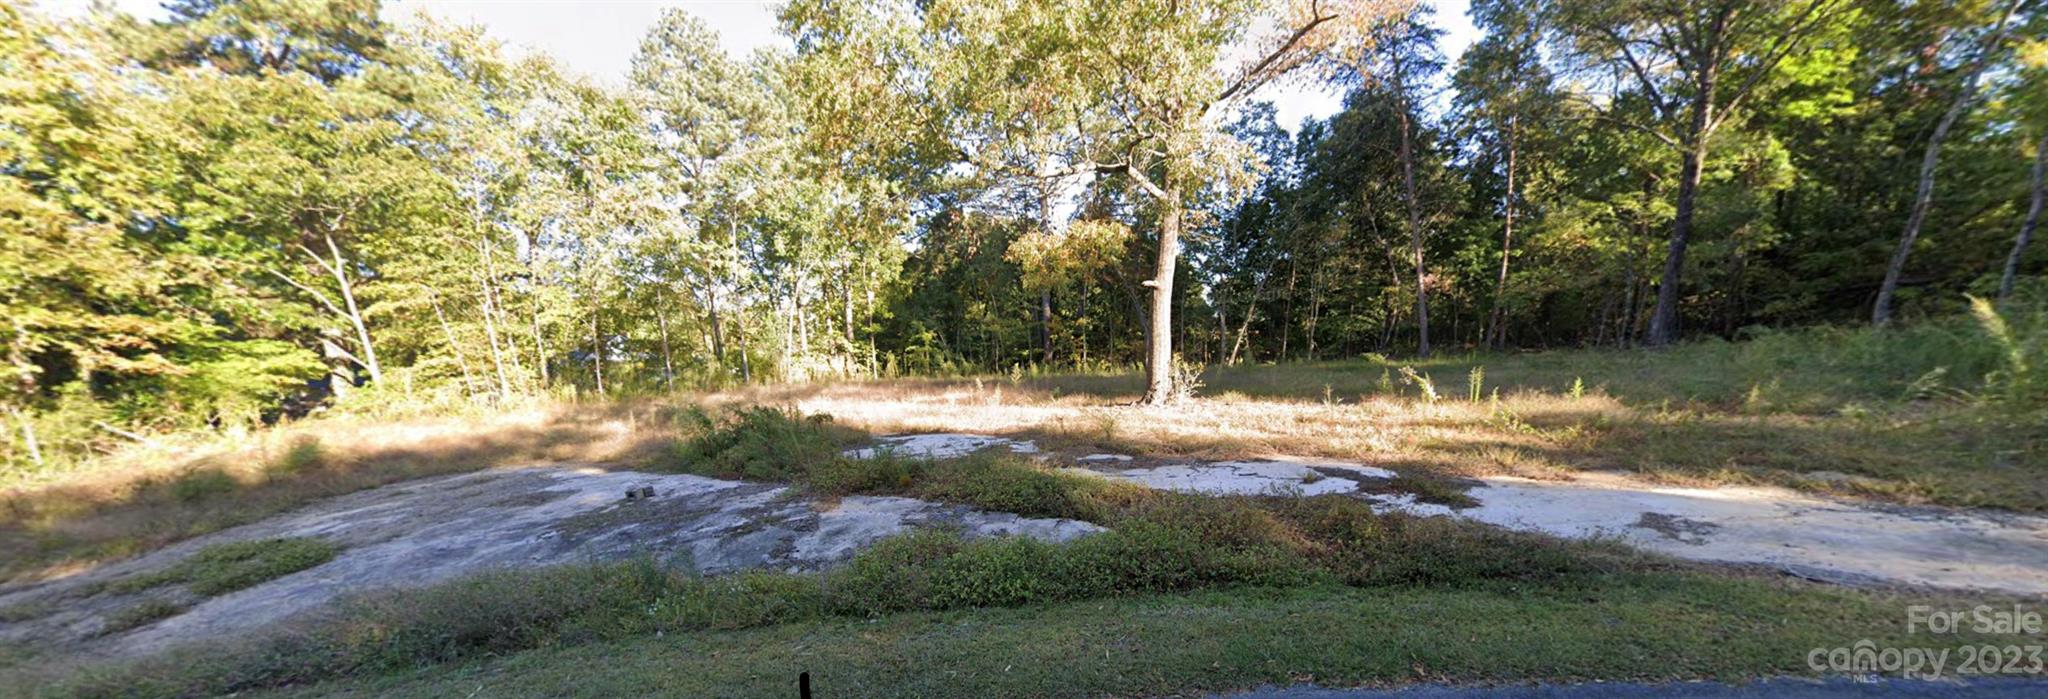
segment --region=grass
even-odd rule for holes
[[[540,461],[574,461],[628,468],[687,469],[677,445],[716,425],[696,406],[785,405],[807,414],[832,414],[832,443],[858,433],[962,431],[1032,438],[1053,449],[1217,458],[1287,454],[1357,459],[1434,481],[1497,474],[1552,478],[1583,470],[1616,469],[1679,484],[1758,483],[1895,502],[2048,511],[2048,393],[2040,367],[2047,314],[2009,311],[1991,335],[1982,321],[1959,317],[1878,332],[1832,328],[1756,333],[1746,342],[1700,341],[1657,352],[1603,350],[1443,356],[1421,362],[1369,357],[1334,362],[1210,368],[1194,407],[1172,411],[1126,407],[1141,391],[1141,377],[1129,371],[769,386],[625,403],[532,405],[435,417],[334,416],[249,435],[167,437],[64,473],[0,475],[0,580],[46,578],[269,516],[326,497],[414,478]],[[1429,402],[1401,368],[1429,378],[1439,397]],[[826,490],[869,491],[878,485],[820,483]],[[779,480],[776,473],[716,472]]]
[[[251,522],[321,499],[404,480],[524,463],[555,461],[605,462],[624,467],[638,466],[668,451],[679,436],[671,405],[640,402],[513,409],[488,414],[393,418],[342,416],[300,422],[252,435],[168,439],[116,455],[82,469],[10,480],[0,477],[0,580],[36,580],[149,551],[177,541]]]
[[[831,420],[786,409],[754,408],[716,420],[684,447],[684,465],[718,473],[770,474],[826,493],[893,492],[1041,515],[1074,517],[1105,525],[1107,531],[1059,545],[1023,538],[967,539],[948,531],[920,531],[884,540],[839,567],[816,575],[760,572],[706,579],[661,568],[649,560],[490,574],[442,586],[359,598],[313,625],[246,643],[226,643],[73,678],[64,692],[85,696],[167,696],[230,693],[335,680],[362,681],[447,664],[675,634],[683,638],[709,633],[971,609],[1046,608],[1100,600],[1231,589],[1267,592],[1304,589],[1347,598],[1353,589],[1460,596],[1470,591],[1548,599],[1569,608],[1618,592],[1671,594],[1726,582],[1699,569],[1597,544],[1571,543],[1450,519],[1374,513],[1364,501],[1340,496],[1209,497],[1160,491],[1045,468],[999,449],[942,461],[838,459]],[[1836,617],[1841,604],[1877,597],[1750,580],[1738,592],[1764,598],[1778,615],[1809,613],[1808,621],[1832,633],[1863,634],[1874,620]],[[1678,598],[1632,599],[1601,612],[1610,622],[1653,613],[1628,607],[1670,605]],[[1781,666],[1742,657],[1712,671],[1779,672]],[[1623,675],[1661,670],[1632,655],[1616,666]],[[1486,672],[1519,665],[1521,657],[1471,661]],[[1491,622],[1496,633],[1533,623],[1524,619]],[[989,657],[971,657],[963,666],[985,671],[993,666]],[[1763,613],[1742,609],[1750,626],[1767,623]],[[1554,628],[1562,642],[1581,642],[1566,628]],[[1709,596],[1691,602],[1711,607],[1729,601]],[[1601,649],[1580,645],[1581,663]],[[1425,616],[1408,622],[1419,627],[1438,621]]]
[[[830,596],[791,577],[755,574],[711,581],[660,582],[655,570],[582,569],[552,571],[538,579],[490,578],[440,592],[442,599],[392,602],[394,615],[422,615],[421,605],[444,604],[445,631],[340,675],[304,672],[326,658],[265,642],[156,660],[152,665],[51,686],[51,695],[171,696],[273,687],[289,695],[438,696],[787,696],[797,671],[810,672],[818,689],[831,696],[1039,696],[1164,695],[1312,681],[1333,686],[1421,681],[1456,682],[1611,679],[1676,680],[1810,674],[1806,652],[1870,639],[1882,645],[1922,647],[2014,642],[2015,637],[1908,635],[1904,627],[1908,604],[1962,609],[1979,601],[1940,595],[1848,591],[1775,580],[1682,573],[1620,572],[1581,577],[1561,585],[1402,586],[1363,588],[1322,584],[1143,594],[1014,607],[911,611],[873,618],[814,613]],[[559,601],[593,599],[618,611],[568,625],[547,639],[485,633],[463,610],[544,609]],[[252,665],[301,671],[289,684],[220,683]],[[544,601],[451,602],[449,594],[476,601],[515,590],[540,590]],[[446,638],[485,641],[491,649],[452,654]],[[681,590],[646,605],[633,591],[666,586]]]
[[[1417,476],[1448,479],[1499,474],[1551,479],[1586,470],[1621,470],[1676,484],[1763,484],[1902,503],[2048,512],[2048,388],[2033,388],[2047,372],[2033,371],[2029,384],[2013,383],[2010,354],[1976,336],[1972,326],[1951,323],[1901,328],[1885,333],[1827,328],[1764,334],[1744,343],[1702,341],[1660,351],[1584,351],[1442,356],[1421,363],[1372,357],[1332,362],[1211,368],[1197,404],[1176,410],[1122,407],[1142,392],[1142,378],[1134,373],[1041,376],[974,380],[913,380],[753,391],[748,397],[832,414],[840,424],[879,433],[945,431],[988,433],[1039,440],[1040,446],[1073,453],[1108,451],[1164,457],[1239,458],[1289,454],[1359,460]],[[1464,391],[1440,390],[1460,377],[1479,380]],[[2047,347],[2036,329],[2020,346]],[[1430,381],[1400,380],[1403,367]]]
[[[112,634],[126,631],[183,613],[187,606],[168,600],[152,597],[140,601],[109,616],[99,633]]]
[[[181,584],[197,595],[211,597],[242,589],[289,574],[317,566],[331,560],[341,548],[337,545],[319,538],[303,537],[255,540],[215,544],[203,548],[168,568],[119,580],[108,586],[110,592],[131,593],[172,584]]]
[[[1902,633],[1904,599],[1803,591],[1765,583],[1695,578],[1680,580],[1618,578],[1567,591],[1300,588],[1146,596],[1004,610],[904,614],[878,621],[820,620],[756,629],[632,639],[539,651],[449,666],[315,685],[291,694],[307,696],[706,696],[792,696],[797,672],[809,672],[821,697],[1030,697],[1153,696],[1313,682],[1328,686],[1414,682],[1723,678],[1806,673],[1805,652],[1868,638],[1888,644],[1914,643]]]
[[[1270,444],[1300,442],[1293,451],[1358,458],[1406,448],[1410,459],[1462,437],[1489,442],[1498,467],[1524,472],[1568,471],[1561,457],[1517,453],[1592,447],[1645,411],[1598,384],[1556,395],[1520,386],[1514,367],[1470,371],[1465,399],[1378,393],[1349,402],[1320,387],[1307,401],[1213,397],[1199,410],[1103,409],[1097,399],[1033,394],[1021,377],[998,396],[966,391],[962,383],[920,382],[784,389],[788,407],[674,412],[652,430],[687,437],[643,462],[658,468],[793,483],[820,495],[893,494],[1100,523],[1109,531],[1060,545],[1015,538],[972,540],[932,530],[890,539],[819,575],[757,572],[704,580],[637,562],[491,574],[442,586],[356,598],[329,616],[276,635],[228,642],[62,679],[55,693],[84,696],[179,696],[282,689],[429,695],[505,680],[504,693],[774,693],[760,667],[811,668],[852,695],[1045,695],[1184,692],[1310,677],[1340,683],[1436,680],[1734,677],[1802,672],[1806,650],[1863,639],[1899,639],[1905,600],[1961,606],[1969,596],[1847,591],[1705,570],[1595,544],[1569,543],[1452,520],[1377,514],[1356,498],[1278,496],[1214,498],[1155,491],[1056,469],[998,450],[942,461],[840,458],[867,430],[912,414],[943,429],[1028,435],[1058,449],[1242,455]],[[1402,489],[1428,501],[1465,505],[1446,464],[1429,464],[1404,475]],[[1270,384],[1351,372],[1378,388],[1385,366],[1368,363],[1254,368]],[[196,556],[160,576],[200,587],[208,572],[267,558],[258,552]],[[294,445],[279,472],[318,473],[336,456]],[[824,417],[805,406],[856,400],[851,419]],[[1107,643],[1114,652],[1064,665],[1057,654]],[[596,651],[622,659],[595,682],[585,676]],[[712,655],[688,661],[692,677],[674,678],[678,646]],[[914,669],[876,660],[882,650],[935,663]],[[1655,414],[1735,410],[1695,400]],[[1854,416],[1769,412],[1747,417],[1830,420]],[[1215,385],[1241,392],[1250,381],[1221,371]],[[1581,416],[1575,423],[1537,414],[1544,405]],[[793,633],[815,636],[802,650],[787,644]],[[966,641],[946,629],[961,625],[976,629]],[[1205,628],[1230,640],[1196,641]]]
[[[1014,537],[968,540],[950,531],[923,530],[882,541],[840,567],[819,574],[753,573],[704,580],[664,569],[648,561],[490,574],[444,586],[361,598],[313,626],[247,644],[228,644],[75,680],[78,695],[164,695],[216,694],[389,672],[492,655],[658,634],[746,628],[838,618],[882,618],[898,613],[1055,604],[1080,600],[1235,587],[1556,586],[1621,570],[1652,570],[1663,566],[1613,548],[1574,544],[1452,520],[1375,514],[1364,501],[1339,496],[1216,498],[1149,490],[1105,479],[1045,469],[1007,452],[993,451],[947,461],[816,459],[804,450],[832,430],[829,420],[785,410],[752,409],[731,415],[682,448],[706,470],[777,474],[811,488],[834,484],[851,492],[896,492],[1033,514],[1076,517],[1106,525],[1109,530],[1061,545]],[[284,540],[210,548],[151,579],[132,582],[138,589],[182,580],[197,589],[214,576],[244,581],[241,565],[284,558],[271,552],[291,551]]]

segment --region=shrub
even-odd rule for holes
[[[1006,537],[969,543],[936,564],[930,577],[928,606],[940,609],[965,607],[1012,606],[1057,600],[1069,596],[1100,594],[1099,590],[1069,589],[1060,576],[1058,560],[1062,552],[1054,545],[1023,537]]]
[[[799,479],[816,491],[833,495],[846,495],[858,493],[893,493],[904,492],[925,475],[927,462],[898,456],[885,452],[866,459],[854,459],[837,455],[811,465]]]
[[[806,415],[794,408],[751,406],[739,410],[716,422],[681,447],[682,466],[686,470],[704,475],[757,480],[796,481],[812,466],[839,458],[839,451],[859,434],[855,431],[833,425],[830,416],[821,414]]]
[[[926,530],[909,533],[881,541],[826,577],[824,582],[830,608],[837,613],[870,616],[925,607],[930,596],[931,584],[930,573],[937,563],[959,551],[963,543],[956,533]]]
[[[327,451],[318,439],[313,437],[302,437],[294,440],[281,456],[270,465],[269,472],[278,475],[296,475],[325,466],[329,458]]]
[[[173,498],[182,503],[192,503],[231,493],[238,489],[239,483],[229,473],[217,468],[201,468],[184,472],[170,481],[168,488]]]

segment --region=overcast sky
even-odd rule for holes
[[[422,11],[442,19],[483,25],[489,34],[511,46],[549,53],[568,68],[613,86],[622,82],[641,37],[666,8],[677,7],[700,17],[719,34],[727,50],[741,57],[759,47],[786,41],[775,33],[774,8],[779,2],[752,0],[386,0],[386,18],[399,22]],[[1275,101],[1282,124],[1292,128],[1305,116],[1326,117],[1341,108],[1340,93],[1297,86],[1271,87],[1259,97]],[[1477,36],[1466,14],[1468,0],[1427,0],[1436,7],[1434,22],[1445,31],[1442,50],[1453,61]],[[159,0],[114,0],[117,8],[148,17],[160,17]],[[60,11],[82,11],[91,0],[44,0],[42,4]]]

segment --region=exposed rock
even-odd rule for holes
[[[1276,493],[1312,495],[1353,493],[1359,490],[1359,478],[1390,479],[1396,476],[1394,472],[1349,462],[1306,459],[1286,459],[1192,463],[1105,472],[1108,476],[1137,483],[1158,489],[1221,495],[1254,495]],[[1347,477],[1330,477],[1331,471],[1347,474]]]
[[[1099,453],[1082,456],[1075,459],[1081,463],[1123,463],[1132,461],[1133,457],[1128,455],[1118,454]]]
[[[933,433],[882,437],[876,446],[847,450],[844,455],[859,459],[873,458],[882,454],[913,458],[932,459],[956,458],[991,448],[1006,448],[1015,454],[1035,454],[1040,451],[1032,441],[982,435],[950,433]]]
[[[561,466],[487,471],[406,482],[331,499],[279,517],[183,542],[153,553],[57,581],[0,588],[0,608],[37,609],[45,613],[0,625],[0,641],[31,641],[45,645],[75,645],[88,652],[122,655],[148,653],[176,642],[244,632],[323,605],[340,595],[380,588],[427,585],[486,570],[651,556],[676,566],[713,574],[741,569],[810,570],[830,566],[883,538],[919,527],[951,527],[970,537],[1020,535],[1060,542],[1100,530],[1096,525],[1070,520],[1036,519],[905,498],[848,496],[829,508],[778,485]],[[188,611],[125,633],[96,636],[106,617],[134,604],[144,595],[103,592],[104,583],[171,565],[204,546],[230,541],[309,536],[325,538],[346,547],[328,563],[218,597],[197,601]],[[643,496],[622,501],[621,491]]]

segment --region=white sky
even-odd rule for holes
[[[569,69],[614,86],[622,82],[642,36],[666,8],[678,7],[698,16],[719,34],[726,49],[738,57],[748,55],[757,47],[786,42],[775,31],[774,7],[780,3],[762,0],[386,0],[386,18],[400,21],[422,11],[445,20],[484,25],[487,33],[511,46],[549,53]],[[1342,95],[1334,90],[1291,85],[1270,87],[1258,96],[1275,102],[1280,123],[1294,129],[1304,117],[1327,117],[1340,109]],[[1445,31],[1442,48],[1447,60],[1453,62],[1478,35],[1466,14],[1469,0],[1427,0],[1436,10],[1433,21]],[[147,17],[161,16],[158,0],[112,0],[118,9]],[[41,6],[60,12],[82,12],[92,0],[42,0]]]

